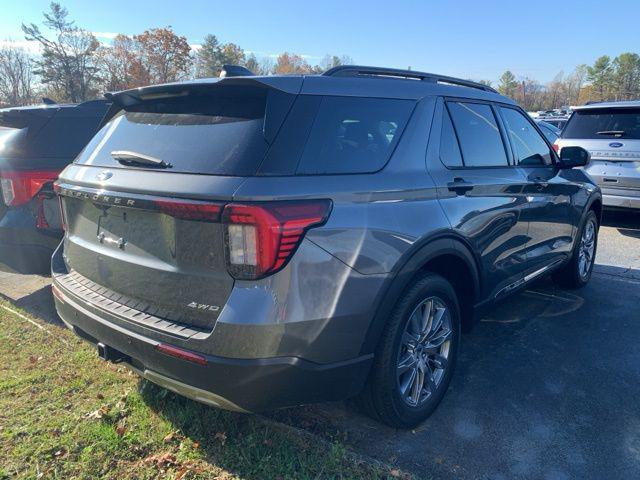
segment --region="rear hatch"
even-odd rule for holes
[[[246,177],[256,174],[300,87],[301,78],[273,80],[284,83],[277,88],[267,80],[229,79],[218,82],[167,85],[120,93],[113,98],[122,108],[94,137],[72,166],[65,170],[58,183],[66,221],[65,260],[76,287],[83,289],[83,295],[121,312],[123,304],[128,318],[152,327],[190,335],[211,330],[233,287],[233,280],[226,268],[223,227],[220,222],[221,206],[229,202]]]
[[[640,190],[640,107],[616,108],[595,108],[591,107],[575,111],[564,130],[558,143],[560,147],[572,145],[578,145],[589,151],[591,155],[591,160],[586,170],[598,183],[603,188],[608,189],[633,190]]]

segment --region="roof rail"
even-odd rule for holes
[[[420,80],[435,83],[440,83],[456,85],[474,88],[494,93],[498,93],[496,90],[489,86],[477,82],[441,75],[410,70],[352,65],[341,65],[332,68],[323,73],[324,76],[370,76],[393,77]]]

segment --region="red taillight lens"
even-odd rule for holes
[[[153,202],[158,207],[161,212],[179,219],[215,222],[219,221],[223,206],[223,204],[197,201],[183,200],[174,201],[159,199]]]
[[[554,142],[552,146],[555,152],[558,153],[559,153],[559,144],[556,142]]]
[[[331,200],[319,200],[317,201],[278,202],[259,204],[230,204],[225,206],[222,217],[225,228],[226,249],[228,270],[234,277],[242,279],[257,279],[276,272],[284,266],[291,257],[308,229],[323,224],[327,219],[331,209]]]
[[[2,191],[4,203],[8,206],[18,206],[27,203],[35,197],[45,184],[53,181],[57,179],[59,171],[33,171],[25,172],[15,171],[13,172],[0,172],[0,184]]]

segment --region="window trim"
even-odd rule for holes
[[[498,114],[506,126],[506,122],[503,118],[501,108],[510,109],[520,113],[529,123],[539,135],[548,147],[550,154],[551,164],[535,165],[519,165],[520,160],[513,143],[508,135],[507,135],[511,150],[512,150],[514,166],[521,168],[546,168],[551,167],[556,168],[558,160],[557,155],[551,144],[536,123],[531,118],[521,107],[499,103],[497,106]]]
[[[440,150],[438,150],[438,156],[444,167],[450,170],[468,170],[491,169],[500,169],[517,167],[511,149],[511,145],[506,143],[505,139],[506,133],[501,116],[499,116],[494,102],[471,98],[461,97],[441,97],[443,100],[443,111],[441,115],[441,131],[442,129],[443,119],[445,110],[449,114],[462,159],[463,165],[459,167],[450,167],[444,164],[440,157]],[[505,154],[507,162],[503,165],[469,166],[465,165],[464,155],[460,143],[458,132],[448,107],[448,103],[468,103],[486,105],[490,107],[497,125]]]

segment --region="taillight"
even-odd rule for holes
[[[559,153],[560,147],[558,143],[556,142],[558,141],[554,142],[552,146],[555,152],[558,153]]]
[[[323,224],[327,219],[331,209],[331,201],[326,200],[278,202],[255,204],[227,204],[223,211],[222,220],[225,225],[225,236],[227,267],[232,276],[241,279],[257,279],[276,272],[284,266],[294,253],[308,229]]]
[[[215,222],[219,221],[222,210],[223,204],[199,201],[181,200],[170,200],[158,199],[153,202],[161,212],[176,218],[187,220],[193,220]]]
[[[18,206],[27,203],[35,197],[45,184],[54,181],[58,176],[59,172],[55,171],[30,171],[26,172],[16,171],[11,172],[0,172],[0,182],[4,203],[8,206]]]

